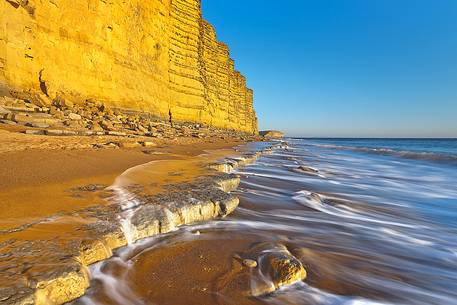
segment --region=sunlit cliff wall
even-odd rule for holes
[[[174,120],[202,122],[218,127],[235,129],[248,132],[257,132],[257,119],[252,105],[253,97],[252,90],[246,88],[245,78],[236,70],[226,45],[217,41],[214,29],[210,24],[202,19],[200,0],[18,0],[0,0],[0,91],[8,91],[15,95],[32,97],[37,94],[46,94],[51,98],[62,97],[77,103],[89,99],[103,102],[116,107],[144,111],[167,119],[170,110]]]

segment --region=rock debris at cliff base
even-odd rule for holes
[[[214,137],[238,137],[245,138],[252,137],[253,133],[248,133],[237,130],[223,129],[201,123],[174,121],[167,121],[146,113],[135,111],[129,111],[122,109],[112,108],[102,102],[86,101],[81,104],[74,104],[67,100],[59,99],[52,101],[46,97],[40,95],[39,99],[26,100],[8,97],[0,97],[0,129],[6,129],[32,135],[67,136],[99,136],[106,135],[110,136],[129,137],[141,136],[157,139],[173,139],[179,137],[193,137],[197,138]],[[148,146],[148,141],[142,141],[141,145]]]

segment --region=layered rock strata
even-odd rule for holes
[[[167,119],[171,116],[175,120],[203,123],[220,128],[236,130],[251,133],[257,133],[257,121],[253,105],[253,92],[246,87],[246,80],[235,68],[226,45],[218,41],[213,27],[202,19],[200,0],[104,1],[82,0],[71,1],[59,0],[0,0],[0,95],[8,95],[33,100],[43,95],[53,100],[68,100],[81,106],[86,100],[101,102],[113,107],[145,112]]]
[[[163,192],[155,195],[137,196],[136,200],[139,204],[126,210],[120,205],[96,206],[65,215],[54,215],[44,222],[50,223],[73,219],[86,219],[88,223],[76,223],[72,236],[61,236],[52,240],[7,239],[0,243],[0,304],[62,304],[83,295],[89,284],[89,276],[87,266],[111,256],[114,249],[124,246],[131,242],[147,237],[169,232],[179,226],[226,216],[235,210],[238,204],[238,198],[230,192],[238,187],[240,179],[234,174],[216,173],[211,175],[202,177],[192,182],[168,186]],[[239,166],[246,165],[256,160],[263,151],[258,151],[229,161],[232,165]],[[127,235],[120,219],[127,211],[129,215],[129,223],[132,228]],[[96,190],[98,186],[90,186],[88,190]],[[268,147],[264,152],[269,153],[273,147]],[[39,222],[29,226],[40,226]],[[4,235],[13,232],[0,232]],[[14,230],[19,232],[22,227]]]

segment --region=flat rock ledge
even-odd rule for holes
[[[275,148],[284,148],[288,145],[284,142],[279,142],[259,151],[245,153],[240,156],[236,157],[230,157],[225,159],[218,162],[215,162],[209,165],[210,168],[220,172],[227,173],[231,173],[238,168],[246,166],[256,161],[260,156],[265,155],[271,154]]]
[[[76,228],[77,237],[52,239],[53,240],[34,240],[10,239],[0,243],[0,304],[28,305],[33,304],[62,304],[78,298],[84,294],[89,285],[89,275],[88,266],[112,256],[113,250],[125,246],[130,242],[168,232],[179,226],[226,216],[235,210],[239,202],[238,198],[230,193],[238,187],[240,180],[239,176],[229,173],[236,168],[253,162],[264,153],[270,153],[274,148],[281,147],[281,142],[255,153],[248,153],[236,158],[228,158],[218,163],[209,165],[216,172],[207,176],[200,177],[191,182],[168,186],[159,194],[146,196],[136,195],[137,206],[124,211],[119,204],[102,205],[88,208],[68,215],[54,215],[49,221],[61,217],[76,217],[88,220]],[[129,227],[129,234],[125,233],[125,227]]]

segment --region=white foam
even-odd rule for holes
[[[413,237],[389,228],[382,228],[381,231],[385,233],[395,237],[411,243],[413,244],[425,246],[429,246],[434,245],[434,243],[429,241],[424,240]]]
[[[135,240],[136,234],[137,231],[135,226],[131,223],[131,219],[132,215],[123,215],[123,218],[120,219],[121,229],[123,233],[128,245],[132,245]]]
[[[99,281],[101,284],[103,289],[110,298],[110,299],[114,300],[119,304],[143,305],[144,304],[141,300],[130,288],[125,280],[125,275],[121,276],[114,276],[103,271],[103,267],[108,263],[116,261],[116,263],[121,264],[126,273],[130,267],[130,265],[118,257],[114,257],[107,261],[96,264],[91,267],[90,274],[91,279]],[[101,304],[92,299],[89,294],[82,297],[79,301],[86,305],[97,305]]]
[[[274,304],[283,304],[281,296],[286,296],[287,303],[304,303],[308,305],[391,305],[393,303],[381,302],[360,297],[344,296],[334,294],[312,287],[302,282],[298,282],[291,286],[280,288],[274,295],[269,303]]]
[[[355,213],[326,204],[324,202],[320,203],[313,200],[309,198],[310,192],[304,190],[296,192],[292,198],[299,203],[314,209],[321,212],[334,216],[348,218],[356,220],[375,223],[379,224],[390,225],[409,228],[417,228],[417,226],[404,223],[396,222],[388,220],[375,219],[374,217],[361,214]]]

